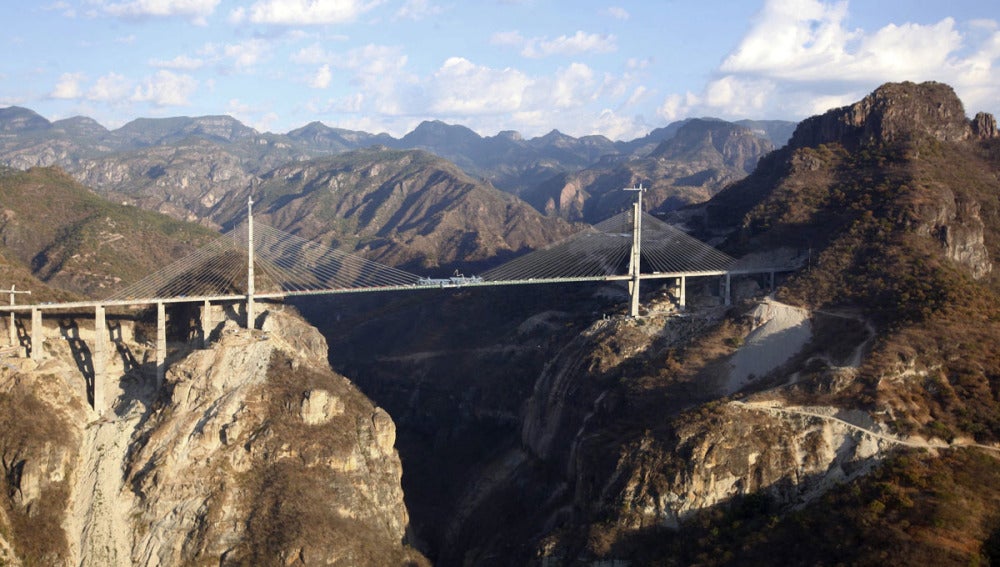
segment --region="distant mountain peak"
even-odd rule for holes
[[[29,109],[15,106],[11,106],[6,108],[0,108],[0,132],[7,132],[16,133],[47,129],[52,125],[48,120]]]

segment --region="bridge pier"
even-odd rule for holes
[[[679,310],[685,310],[686,306],[686,277],[682,275],[677,280],[677,290],[678,304]]]
[[[9,326],[8,331],[9,339],[9,343],[11,347],[15,347],[19,346],[17,333],[16,326],[16,316],[14,311],[11,311],[8,324]]]
[[[163,302],[156,303],[157,315],[156,357],[156,385],[157,389],[161,388],[165,380],[166,364],[166,337],[165,306]]]
[[[205,300],[202,307],[200,320],[201,332],[201,343],[200,348],[204,349],[208,347],[210,340],[210,335],[213,326],[211,312],[211,304],[209,300]]]
[[[731,274],[727,272],[724,277],[723,282],[723,289],[724,305],[728,306],[731,305]]]
[[[105,308],[98,304],[95,308],[95,346],[92,359],[93,375],[93,408],[98,414],[103,414],[106,408],[106,388],[107,372],[106,368],[108,333]]]
[[[42,321],[42,315],[40,309],[34,308],[31,311],[30,359],[35,360],[42,360],[43,356],[43,349],[42,344],[44,340],[43,336]]]

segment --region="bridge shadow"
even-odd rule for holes
[[[80,336],[80,329],[75,319],[67,318],[62,318],[59,322],[60,333],[67,343],[76,366],[83,376],[85,383],[87,400],[93,407],[94,401],[94,388],[95,372],[92,352]]]
[[[121,321],[108,321],[107,328],[111,343],[115,345],[115,349],[122,361],[123,367],[123,373],[127,375],[131,372],[139,368],[140,364],[131,350],[125,343],[122,334],[122,325]]]
[[[17,319],[15,323],[15,327],[17,342],[19,346],[24,348],[27,355],[30,356],[32,352],[32,347],[29,333],[23,320]]]

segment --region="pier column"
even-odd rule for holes
[[[166,333],[165,310],[164,303],[160,302],[156,303],[157,313],[157,325],[156,348],[156,384],[157,388],[161,388],[165,380],[166,364],[165,366],[166,354]]]
[[[775,271],[770,271],[769,274],[769,291],[774,291],[775,287]]]
[[[724,290],[724,305],[731,305],[731,275],[727,272],[724,277],[724,284],[723,282]]]
[[[679,284],[678,301],[679,309],[684,310],[686,306],[686,276],[681,276],[678,280]]]
[[[44,340],[44,333],[42,327],[42,315],[40,309],[31,309],[31,347],[30,358],[34,360],[41,360],[43,357],[43,349],[42,344]]]
[[[97,305],[95,309],[95,345],[92,362],[93,370],[93,409],[99,413],[104,413],[106,406],[106,368],[108,333],[106,322],[106,312],[103,306]]]
[[[16,319],[15,312],[11,311],[8,324],[9,326],[9,340],[10,346],[15,347],[19,346],[17,333],[16,326]]]
[[[634,318],[639,316],[640,293],[641,255],[641,217],[642,213],[641,196],[642,191],[641,186],[636,189],[637,195],[636,201],[633,205],[633,240],[629,266],[630,270],[630,316]]]
[[[200,325],[201,325],[202,341],[201,348],[207,348],[210,340],[210,334],[212,330],[213,324],[211,316],[211,301],[205,300],[202,307]]]

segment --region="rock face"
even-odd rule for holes
[[[963,106],[951,87],[943,83],[928,82],[917,84],[905,82],[885,84],[857,103],[804,120],[795,131],[788,145],[795,147],[809,147],[827,143],[837,143],[856,147],[874,142],[892,143],[901,141],[915,134],[928,134],[941,141],[949,142],[967,140],[973,135],[974,128],[966,116]],[[989,118],[977,118],[975,131],[981,136],[989,136]]]
[[[7,539],[9,557],[60,565],[284,564],[390,565],[424,560],[403,544],[409,520],[400,485],[402,470],[394,448],[395,426],[387,414],[367,400],[346,379],[328,370],[324,339],[290,313],[269,310],[262,331],[246,332],[228,322],[210,348],[184,354],[171,365],[163,392],[153,392],[133,374],[124,379],[114,411],[96,421],[82,394],[82,381],[57,356],[38,369],[26,360],[22,371],[2,370],[6,392],[45,408],[45,427],[21,432],[24,442],[10,436],[0,441],[22,475],[8,478],[11,537]],[[44,553],[20,525],[26,520],[50,535]],[[142,359],[141,344],[123,343]]]

